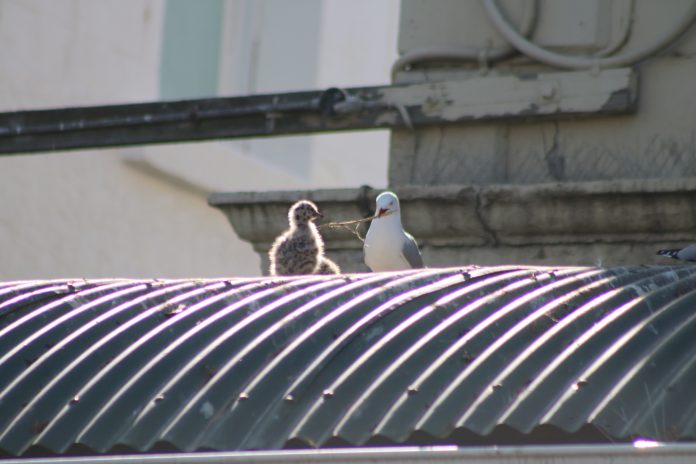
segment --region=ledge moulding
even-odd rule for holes
[[[608,265],[665,263],[665,258],[655,256],[654,250],[660,247],[680,246],[696,239],[696,178],[646,179],[527,185],[485,185],[406,186],[393,189],[400,197],[404,227],[416,237],[423,252],[426,265],[431,267],[476,264],[532,264],[571,265],[603,264]],[[316,202],[325,216],[323,222],[347,221],[367,217],[374,213],[374,199],[382,190],[364,187],[355,189],[327,189],[321,190],[213,193],[208,204],[223,211],[239,238],[251,243],[262,258],[262,271],[268,270],[267,252],[274,238],[287,227],[287,209],[293,202],[305,198]],[[346,229],[325,229],[320,230],[324,237],[328,256],[337,261],[346,272],[358,272],[367,270],[362,261],[362,241]],[[367,227],[359,229],[364,235]]]

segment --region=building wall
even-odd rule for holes
[[[657,178],[676,178],[696,175],[696,88],[693,84],[696,73],[696,28],[663,53],[651,56],[636,66],[640,79],[637,112],[614,117],[597,114],[583,119],[558,117],[551,120],[501,121],[419,129],[415,131],[393,131],[389,185],[494,184],[498,183],[527,184],[554,182]],[[534,42],[561,53],[592,55],[613,46],[613,37],[627,25],[630,29],[625,45],[614,53],[621,54],[637,50],[657,41],[678,23],[693,2],[689,0],[676,0],[663,4],[645,0],[576,2],[540,0],[536,31],[531,35]],[[497,46],[503,43],[478,1],[446,1],[439,4],[436,14],[425,14],[428,2],[404,0],[399,45],[402,54],[425,48],[483,49],[488,43]],[[476,61],[423,64],[399,75],[399,80],[417,82],[510,74],[548,73],[555,68],[523,57],[495,64],[484,70]],[[521,2],[507,3],[512,22],[519,21]],[[632,6],[625,11],[618,8],[623,5]]]
[[[655,251],[684,246],[696,240],[692,202],[696,186],[696,154],[694,150],[696,45],[696,4],[691,0],[658,3],[647,0],[526,0],[497,0],[512,23],[519,27],[538,4],[536,21],[528,21],[530,41],[557,53],[579,56],[614,57],[636,52],[660,40],[683,23],[692,28],[667,48],[640,60],[621,64],[622,69],[604,70],[602,65],[571,71],[525,54],[497,53],[507,43],[483,9],[491,0],[402,0],[399,27],[399,58],[395,66],[418,56],[421,60],[393,71],[395,84],[404,84],[397,93],[410,104],[401,110],[407,115],[438,115],[449,124],[392,130],[388,172],[389,187],[401,196],[403,226],[417,238],[427,267],[510,264],[533,265],[650,265],[670,262]],[[240,235],[252,243],[263,258],[283,223],[281,213],[291,201],[308,195],[329,207],[331,220],[364,216],[379,190],[356,189],[354,184],[347,189],[301,190],[253,195],[233,192],[214,197]],[[362,243],[349,233],[324,232],[327,254],[347,272],[364,271]],[[377,165],[361,160],[369,170]],[[505,58],[491,61],[492,54]]]
[[[428,238],[436,227],[427,228],[426,221],[407,224],[413,231],[426,226],[420,235],[425,261],[432,266],[509,263],[563,265],[585,265],[668,264],[669,260],[655,254],[658,249],[682,247],[696,240],[691,202],[696,171],[696,25],[664,49],[630,65],[638,77],[636,111],[626,114],[606,116],[600,109],[582,118],[563,115],[543,118],[501,119],[392,131],[388,184],[395,189],[435,189],[445,186],[485,192],[501,189],[518,203],[518,216],[502,205],[507,200],[487,198],[485,193],[478,193],[474,202],[462,202],[461,217],[473,212],[474,224],[481,223],[485,231],[477,244],[467,243],[471,237],[447,235]],[[407,55],[420,50],[470,52],[470,60],[446,59],[416,63],[396,74],[396,82],[419,83],[512,75],[532,82],[540,74],[569,71],[522,53],[499,62],[481,62],[482,52],[502,46],[505,42],[479,1],[443,0],[433,12],[423,0],[402,0],[399,53]],[[614,56],[635,52],[658,42],[693,12],[693,0],[664,2],[609,0],[539,0],[537,22],[530,35],[531,42],[567,56]],[[499,1],[510,20],[519,29],[527,2]],[[534,233],[512,239],[520,225],[535,223]],[[594,204],[586,210],[577,209],[577,203],[593,198]],[[582,70],[589,81],[598,75],[599,68]],[[583,230],[588,223],[597,224],[590,234]],[[643,218],[625,228],[628,218]],[[536,197],[525,195],[528,191],[542,192]],[[564,195],[566,189],[577,191],[577,195]]]
[[[385,83],[389,78],[389,67],[396,54],[397,0],[375,4],[369,0],[347,2],[259,0],[210,0],[191,2],[176,0],[2,0],[0,8],[0,111],[204,97]],[[184,277],[259,274],[259,257],[235,235],[221,213],[207,206],[207,194],[219,190],[256,190],[371,185],[386,185],[388,133],[366,133],[180,144],[3,157],[0,161],[0,279],[17,279],[64,277]]]

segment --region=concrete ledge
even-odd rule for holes
[[[652,179],[546,184],[527,186],[496,186],[486,187],[481,190],[482,215],[490,230],[496,234],[499,243],[512,245],[536,243],[585,243],[638,241],[683,240],[696,238],[696,178],[691,178],[677,179]]]
[[[654,256],[654,250],[661,246],[676,246],[696,240],[696,178],[650,179],[528,185],[490,185],[408,186],[394,189],[401,199],[404,226],[419,240],[428,266],[507,263],[584,265],[602,263],[609,265],[665,263],[665,259]],[[316,202],[326,216],[326,221],[342,221],[365,217],[373,213],[374,199],[380,191],[365,187],[357,189],[333,189],[309,191],[241,192],[211,194],[209,204],[223,211],[239,237],[251,243],[262,256],[264,271],[267,266],[266,253],[272,241],[287,225],[287,209],[296,199],[307,198]],[[361,242],[348,231],[323,229],[328,254],[339,262],[345,271],[363,271]]]

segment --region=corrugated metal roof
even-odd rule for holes
[[[637,436],[661,440],[690,440],[696,437],[696,267],[551,268],[510,267],[429,269],[409,272],[280,278],[181,280],[101,280],[14,282],[0,285],[0,452],[9,455],[144,451],[238,450],[383,444],[474,444],[551,443],[627,441]]]

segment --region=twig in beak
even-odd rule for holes
[[[358,233],[359,224],[381,218],[393,213],[396,211],[391,211],[384,209],[380,209],[378,213],[372,216],[356,220],[339,222],[334,222],[322,224],[317,225],[320,228],[344,228],[354,234],[359,239],[364,242],[365,239]],[[347,226],[354,225],[356,226],[353,228]]]

